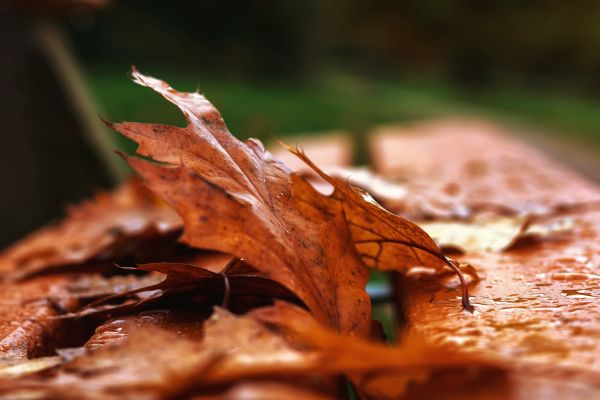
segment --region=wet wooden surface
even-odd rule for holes
[[[473,264],[481,273],[483,280],[471,284],[471,300],[476,310],[472,314],[462,310],[457,278],[453,277],[443,280],[420,276],[399,279],[401,306],[405,313],[406,329],[424,337],[435,344],[498,358],[515,366],[515,375],[500,382],[496,379],[490,385],[498,390],[489,390],[477,398],[591,398],[599,395],[598,376],[600,369],[600,211],[597,205],[600,188],[537,151],[504,134],[495,126],[478,122],[456,121],[450,123],[426,124],[400,130],[387,128],[373,135],[370,142],[377,168],[388,177],[407,182],[430,182],[434,192],[414,192],[424,202],[435,203],[435,190],[449,203],[428,207],[429,218],[470,217],[482,212],[504,214],[538,213],[551,215],[546,220],[550,222],[569,218],[575,223],[572,231],[522,243],[506,251],[465,254],[456,258]],[[398,208],[410,216],[424,217],[422,202],[419,208]],[[437,389],[421,388],[420,394],[434,395]],[[467,390],[473,382],[467,383],[464,376],[458,379]],[[524,365],[542,368],[545,372],[535,372]],[[585,374],[589,381],[569,375]],[[464,210],[462,215],[447,211]]]
[[[483,213],[503,215],[546,214],[548,222],[572,219],[574,228],[568,232],[523,242],[507,251],[465,254],[457,257],[476,266],[483,279],[470,285],[474,313],[462,312],[457,278],[450,276],[443,281],[422,275],[398,279],[407,330],[427,338],[433,344],[495,357],[515,366],[507,375],[492,371],[440,371],[425,381],[415,383],[406,394],[408,399],[437,398],[506,399],[529,398],[576,399],[600,396],[600,264],[600,188],[536,150],[505,134],[498,128],[488,123],[453,120],[399,128],[382,128],[372,135],[369,142],[374,165],[385,177],[405,187],[404,194],[384,205],[410,218],[437,220],[459,219],[466,221]],[[61,345],[66,325],[60,320],[46,318],[79,306],[83,293],[92,298],[103,290],[102,281],[87,273],[78,277],[42,276],[19,284],[0,286],[0,357],[13,358],[42,357]],[[201,325],[191,321],[187,315],[154,310],[127,317],[116,317],[99,326],[79,343],[95,349],[128,336],[131,326],[166,327],[181,337],[196,339],[202,335]],[[302,142],[308,155],[320,164],[328,166],[349,165],[352,155],[352,142],[335,136],[323,141],[319,137]],[[79,282],[81,287],[73,287],[73,281]],[[91,279],[86,286],[83,277]]]
[[[369,138],[369,149],[373,166],[379,172],[396,182],[405,185],[407,189],[406,196],[386,205],[395,211],[414,219],[433,218],[466,218],[481,212],[492,212],[504,214],[517,214],[546,213],[575,206],[582,203],[600,202],[600,191],[596,185],[532,147],[509,135],[496,125],[476,120],[457,120],[437,121],[412,125],[382,127],[374,131]]]
[[[600,212],[588,212],[573,216],[576,226],[573,231],[560,237],[522,245],[518,248],[498,253],[467,254],[459,258],[475,266],[483,274],[483,281],[471,285],[471,299],[476,311],[472,314],[461,311],[460,296],[454,277],[445,282],[408,279],[404,281],[405,296],[404,301],[409,328],[427,336],[432,342],[457,348],[493,354],[498,356],[559,365],[600,369],[600,270],[600,256],[598,249],[600,242]]]

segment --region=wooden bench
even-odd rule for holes
[[[495,357],[515,365],[515,373],[501,382],[487,377],[476,380],[466,376],[454,377],[454,383],[444,385],[431,382],[413,388],[414,397],[444,395],[452,398],[467,395],[474,398],[519,398],[593,398],[598,395],[598,379],[594,374],[600,372],[600,212],[598,206],[600,187],[503,132],[496,126],[478,121],[449,120],[406,127],[385,127],[374,132],[369,140],[373,162],[378,172],[414,188],[413,196],[420,201],[396,210],[416,219],[466,218],[483,213],[502,215],[528,213],[547,215],[548,223],[570,217],[575,225],[571,232],[525,243],[504,251],[461,255],[458,259],[473,264],[484,278],[471,284],[471,300],[475,308],[473,315],[461,310],[457,278],[438,280],[398,277],[399,299],[407,330],[427,338],[433,344]]]

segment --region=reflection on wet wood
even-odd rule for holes
[[[501,214],[509,210],[519,213],[549,213],[561,211],[562,215],[548,218],[550,223],[566,216],[574,219],[574,230],[563,234],[526,241],[506,251],[465,254],[457,258],[475,265],[485,279],[471,284],[472,304],[476,307],[473,314],[461,311],[458,281],[453,276],[443,281],[420,275],[399,279],[401,309],[405,311],[406,329],[428,338],[434,344],[501,358],[515,364],[515,372],[507,377],[482,376],[474,380],[467,374],[452,377],[453,384],[420,385],[409,392],[409,399],[440,395],[440,387],[448,398],[510,399],[515,398],[591,398],[599,394],[600,352],[600,263],[600,211],[594,203],[600,196],[599,188],[511,137],[504,136],[492,125],[461,121],[422,124],[404,131],[389,130],[377,133],[371,141],[377,167],[388,176],[409,181],[431,182],[432,190],[422,197],[433,204],[438,187],[442,198],[451,198],[452,202],[430,210],[430,218],[463,217],[477,215],[482,212]],[[403,208],[401,202],[398,210],[417,215],[425,209]],[[482,204],[495,204],[499,207],[477,208]],[[448,212],[462,208],[464,215]],[[584,202],[589,207],[572,207]]]
[[[383,205],[412,219],[466,218],[482,212],[489,212],[512,215],[517,214],[545,213],[577,206],[582,203],[600,203],[600,190],[593,184],[569,169],[553,161],[537,150],[504,133],[502,129],[490,123],[473,120],[444,120],[437,122],[425,123],[409,126],[379,128],[370,135],[369,146],[373,165],[376,170],[396,182],[407,186],[406,194],[394,201],[389,200]]]

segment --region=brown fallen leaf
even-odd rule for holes
[[[18,396],[29,398],[127,398],[144,396],[151,399],[197,393],[205,393],[250,381],[303,382],[305,389],[329,396],[335,387],[331,385],[340,374],[364,374],[365,379],[383,369],[393,368],[399,380],[406,382],[416,368],[440,365],[467,364],[470,360],[425,348],[417,341],[394,347],[371,343],[353,336],[340,335],[319,325],[307,312],[281,302],[274,308],[259,310],[251,316],[237,316],[218,308],[203,326],[204,339],[200,342],[150,325],[130,326],[124,340],[112,340],[92,350],[85,351],[66,363],[46,373],[0,382],[0,397]],[[284,329],[293,330],[293,336],[268,329],[256,318],[274,323],[284,323]]]
[[[454,351],[431,345],[426,337],[409,334],[398,344],[388,345],[339,334],[319,325],[305,311],[284,302],[277,302],[275,306],[256,310],[250,314],[261,321],[277,326],[287,332],[287,336],[320,354],[319,371],[339,371],[349,376],[360,395],[368,399],[397,399],[442,398],[459,399],[467,397],[480,400],[538,398],[549,388],[553,394],[548,397],[554,399],[569,398],[596,398],[600,393],[600,374],[594,370],[550,363],[546,364],[524,361],[516,362],[514,357],[490,354],[485,352],[475,353],[465,351],[459,347]]]
[[[541,240],[545,238],[550,238],[556,236],[568,234],[574,230],[575,226],[575,219],[567,214],[563,214],[557,218],[547,217],[543,218],[539,221],[535,221],[528,226],[523,232],[520,238],[528,237]]]
[[[389,345],[336,333],[320,325],[303,310],[284,302],[278,302],[272,307],[257,309],[250,314],[259,320],[276,326],[287,331],[290,336],[306,346],[319,355],[318,370],[342,373],[348,375],[359,392],[368,398],[387,399],[399,398],[409,383],[425,379],[434,371],[440,368],[453,367],[489,368],[502,369],[506,366],[491,358],[487,360],[457,352],[450,352],[427,345],[424,340],[415,336],[405,336],[400,343]]]
[[[8,281],[20,280],[43,272],[50,269],[55,270],[96,260],[108,260],[100,265],[104,268],[112,268],[110,261],[125,252],[130,254],[145,240],[175,233],[181,229],[181,221],[177,215],[136,180],[131,180],[112,193],[100,193],[93,199],[68,209],[68,216],[58,224],[49,226],[32,234],[4,251],[0,256],[0,265],[1,279]]]
[[[448,248],[470,253],[486,251],[501,251],[509,247],[523,235],[529,224],[529,219],[525,217],[508,217],[486,216],[475,218],[470,221],[429,221],[420,223],[420,225],[434,240],[441,248]]]
[[[124,275],[105,277],[95,274],[74,274],[72,275],[63,275],[41,276],[22,282],[10,284],[0,284],[0,365],[6,365],[13,372],[31,370],[34,365],[38,368],[41,364],[24,364],[18,367],[13,367],[15,360],[24,360],[28,358],[49,355],[58,347],[70,346],[74,342],[81,342],[92,328],[91,321],[77,321],[61,317],[66,314],[79,312],[83,306],[92,301],[127,290],[132,290],[141,286],[146,286],[158,281],[161,277],[149,275],[144,276]]]
[[[61,316],[63,318],[82,317],[100,313],[131,312],[156,303],[177,302],[178,296],[185,305],[194,304],[199,304],[206,309],[215,304],[220,304],[238,312],[243,312],[252,308],[270,304],[275,299],[283,299],[296,303],[300,302],[294,294],[277,282],[263,276],[247,264],[229,256],[231,261],[225,269],[217,273],[201,266],[175,263],[165,263],[143,264],[136,267],[126,269],[155,272],[166,276],[158,283],[153,275],[149,285],[138,285],[130,290],[122,290],[100,298],[79,311]]]
[[[302,214],[295,205],[296,195],[289,170],[269,154],[257,140],[241,142],[230,134],[217,110],[203,97],[196,93],[178,93],[162,81],[142,75],[134,70],[133,75],[136,83],[152,88],[181,109],[189,124],[184,128],[161,125],[134,123],[111,124],[113,128],[139,143],[138,153],[168,165],[157,165],[141,159],[129,158],[128,162],[145,180],[147,185],[158,195],[166,200],[183,217],[185,228],[181,240],[193,247],[221,251],[242,259],[269,278],[279,282],[296,294],[313,312],[318,319],[340,330],[366,334],[370,328],[370,303],[365,290],[368,274],[353,248],[343,219],[322,215],[312,219]]]
[[[180,108],[189,124],[183,128],[154,124],[130,123],[108,124],[139,144],[137,153],[164,164],[158,165],[141,159],[125,157],[130,165],[143,177],[150,188],[169,203],[183,217],[185,229],[181,241],[197,248],[212,249],[234,255],[290,289],[311,309],[318,319],[342,331],[369,332],[370,307],[364,288],[368,274],[358,258],[354,246],[368,265],[382,269],[405,270],[412,265],[427,264],[442,270],[445,265],[456,271],[464,282],[458,268],[444,256],[427,234],[415,225],[382,209],[356,189],[328,177],[300,153],[296,154],[314,170],[337,188],[332,198],[319,194],[304,180],[272,157],[257,140],[239,141],[229,132],[217,110],[199,93],[179,93],[164,82],[141,74],[133,69],[135,83],[151,88]],[[469,309],[467,288],[465,283],[464,307]]]
[[[108,398],[112,399],[131,398],[161,399],[168,397],[180,398],[195,393],[200,393],[242,382],[246,379],[273,375],[286,376],[313,376],[312,385],[318,388],[331,389],[330,377],[319,377],[314,371],[316,358],[314,354],[295,349],[282,337],[270,331],[253,318],[234,315],[222,309],[218,309],[203,325],[204,340],[199,341],[150,325],[130,326],[125,340],[111,341],[93,349],[84,350],[72,360],[44,374],[0,381],[0,398],[13,398],[19,396],[32,399],[59,398],[87,399]]]
[[[92,336],[87,340],[83,347],[69,348],[60,348],[55,350],[59,355],[55,356],[41,357],[28,359],[24,358],[12,358],[4,355],[0,359],[0,378],[12,378],[23,377],[53,368],[86,354],[86,350],[96,350],[104,346],[118,344],[125,341],[133,331],[137,330],[141,327],[156,327],[174,332],[181,337],[201,342],[204,336],[202,327],[210,312],[203,314],[201,310],[160,309],[140,312],[136,314],[112,318],[99,325]]]
[[[0,381],[0,398],[17,398],[40,399],[56,398],[67,399],[120,399],[131,398],[160,399],[176,393],[181,387],[185,387],[190,371],[204,370],[218,358],[216,353],[204,348],[197,342],[184,339],[175,333],[159,328],[146,326],[142,329],[133,330],[127,341],[105,346],[96,351],[88,351],[68,362],[44,374],[16,379]]]
[[[419,340],[414,339],[397,346],[390,346],[368,342],[353,336],[340,335],[319,325],[307,312],[286,303],[278,303],[274,308],[258,309],[249,317],[244,316],[238,317],[222,309],[217,309],[204,325],[205,337],[202,348],[218,353],[227,354],[205,371],[195,371],[198,387],[210,387],[216,385],[243,381],[250,378],[280,378],[309,375],[334,376],[345,373],[354,374],[366,383],[381,371],[391,368],[396,375],[396,379],[389,389],[397,393],[399,383],[406,383],[415,376],[415,371],[430,371],[440,366],[473,365],[475,360],[460,354],[442,351],[426,346]],[[277,324],[292,331],[294,336],[287,338],[268,330],[253,318]]]
[[[459,264],[445,256],[433,240],[425,231],[415,224],[383,208],[366,192],[342,180],[329,176],[317,166],[300,150],[289,147],[289,150],[311,167],[318,175],[334,187],[334,192],[328,197],[307,196],[302,199],[306,204],[310,204],[315,209],[334,214],[338,208],[348,224],[353,242],[364,263],[371,268],[387,271],[391,270],[405,272],[415,266],[426,266],[435,268],[440,272],[444,271],[444,267],[448,267],[458,275],[463,290],[462,301],[464,310],[473,311],[469,302],[468,287],[459,267]],[[330,201],[323,201],[323,197]]]
[[[213,398],[221,398],[245,383],[265,382],[294,383],[313,395],[332,396],[332,383],[341,373],[350,376],[359,392],[367,398],[394,399],[406,393],[406,388],[415,388],[415,383],[424,382],[439,371],[459,368],[461,379],[483,371],[491,371],[498,376],[514,366],[493,359],[485,360],[463,353],[431,348],[422,340],[413,337],[393,346],[371,342],[357,336],[343,335],[319,324],[304,310],[281,301],[274,306],[256,310],[249,315],[237,316],[218,308],[203,326],[204,340],[198,341],[148,325],[131,327],[129,335],[123,340],[113,341],[95,350],[88,350],[45,374],[0,381],[0,397],[9,398],[109,398],[116,399],[138,397],[153,399],[169,397],[186,398],[198,395],[214,394]],[[525,364],[514,369],[518,377],[528,370],[530,378],[552,382],[553,376],[563,376],[552,387],[570,389],[568,377],[578,377],[593,382],[599,378],[595,375],[586,376],[579,371],[545,369],[530,371]],[[493,387],[497,390],[507,389],[501,382]]]
[[[550,222],[543,221],[548,218],[535,218],[531,216],[509,217],[482,215],[467,221],[426,221],[419,224],[434,240],[441,248],[449,248],[468,253],[473,253],[489,251],[494,252],[502,251],[510,248],[518,242],[524,239],[540,239],[556,237],[561,234],[565,234],[573,228],[573,218],[564,218]]]
[[[558,222],[547,223],[548,215],[521,215],[505,216],[488,212],[478,214],[466,219],[457,219],[437,218],[433,220],[418,221],[417,225],[428,233],[439,247],[468,252],[493,251],[500,251],[508,248],[520,240],[526,238],[533,238],[540,239],[564,233],[572,228],[572,219],[566,217]],[[426,191],[426,188],[416,188],[413,183],[401,183],[375,173],[366,167],[358,168],[338,168],[325,169],[328,175],[339,180],[345,180],[353,185],[366,191],[381,204],[395,204],[418,201],[419,196]]]
[[[73,279],[66,285],[66,290],[70,296],[78,300],[82,307],[90,303],[107,297],[116,295],[159,283],[162,277],[161,274],[156,273],[146,274],[146,275],[132,274],[108,276],[108,277],[97,274],[82,274],[72,275]]]

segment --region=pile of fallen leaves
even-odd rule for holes
[[[20,303],[32,306],[21,331],[2,343],[0,394],[7,398],[177,398],[218,399],[347,398],[352,393],[361,398],[397,399],[409,384],[444,369],[503,368],[501,362],[431,347],[419,338],[400,335],[400,343],[386,344],[379,324],[373,320],[371,302],[365,289],[371,269],[403,273],[422,266],[438,276],[456,274],[463,290],[455,306],[471,312],[466,281],[461,271],[477,279],[474,268],[449,259],[424,229],[381,207],[370,195],[341,174],[326,174],[299,149],[288,148],[311,169],[311,174],[297,174],[271,155],[258,140],[239,141],[230,133],[217,109],[198,93],[179,93],[162,81],[132,71],[135,82],[152,89],[179,108],[187,120],[187,127],[139,123],[108,123],[112,128],[138,143],[137,157],[121,154],[144,181],[133,180],[114,191],[72,208],[62,222],[39,231],[7,250],[0,259],[3,287],[17,293]],[[497,219],[464,226],[430,223],[424,227],[442,246],[500,250],[524,235],[539,233],[529,219]],[[66,340],[48,334],[64,328]],[[367,190],[374,181],[369,176],[361,186]],[[6,300],[0,305],[11,316],[11,306]],[[329,194],[323,194],[322,185],[330,186]]]

